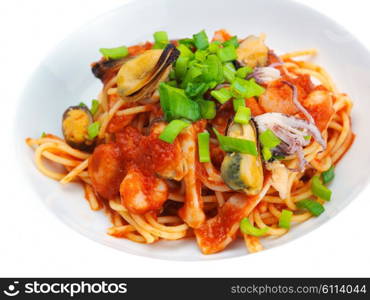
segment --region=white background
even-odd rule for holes
[[[370,236],[369,232],[370,206],[370,191],[369,187],[343,211],[332,220],[310,233],[297,240],[277,248],[245,257],[218,261],[196,262],[183,262],[163,261],[129,255],[96,243],[72,231],[50,214],[28,185],[24,185],[14,155],[12,134],[14,117],[18,95],[33,70],[47,53],[62,39],[88,21],[105,12],[123,4],[126,0],[67,0],[59,1],[37,0],[15,0],[11,1],[0,1],[0,111],[0,144],[0,276],[74,276],[91,277],[95,276],[152,277],[210,276],[214,277],[233,276],[247,277],[296,276],[314,277],[323,276],[370,276]],[[305,4],[311,6],[339,22],[370,49],[370,33],[369,2],[364,0],[339,0],[335,1],[311,0],[299,0]]]

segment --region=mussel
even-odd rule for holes
[[[93,117],[90,111],[87,107],[83,106],[69,106],[63,115],[62,125],[62,129],[65,140],[72,148],[78,149],[84,151],[90,151],[94,148],[95,140],[93,139],[89,139],[88,132],[88,128],[93,122]]]
[[[221,175],[225,183],[233,190],[243,190],[248,195],[255,195],[259,193],[263,185],[263,167],[260,153],[256,156],[233,152],[235,153],[228,153],[223,160],[221,167]],[[232,123],[228,130],[228,136],[232,137],[245,139],[253,141],[257,144],[257,132],[252,120],[247,124],[241,125],[243,124]]]
[[[120,59],[112,59],[108,60],[103,57],[99,61],[92,63],[91,68],[92,72],[96,78],[98,78],[104,83],[105,83],[115,76],[115,75],[119,70],[123,64],[129,60],[129,57],[125,57]]]
[[[118,94],[124,99],[128,101],[133,102],[141,100],[151,96],[154,91],[158,87],[159,83],[167,78],[171,68],[172,63],[176,60],[180,53],[173,44],[168,44],[164,50],[156,49],[148,50],[123,64],[118,73],[117,78],[117,82]]]
[[[265,36],[261,35],[257,37],[253,35],[249,35],[246,39],[242,41],[237,49],[237,57],[238,61],[245,65],[252,67],[252,68],[265,66],[267,62],[268,58],[268,48],[264,42],[264,37]]]

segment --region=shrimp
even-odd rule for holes
[[[124,170],[122,166],[122,162],[123,158],[119,145],[111,143],[113,144],[103,144],[98,146],[94,151],[92,155],[89,159],[88,170],[89,175],[91,179],[94,190],[100,195],[106,199],[110,199],[115,196],[119,194],[119,187],[122,180],[124,176]]]
[[[159,210],[168,197],[168,188],[164,180],[152,175],[147,176],[143,174],[143,172],[138,169],[133,168],[130,169],[120,185],[120,195],[122,203],[129,211],[133,213],[142,214],[152,210]]]
[[[265,112],[277,112],[289,115],[293,115],[299,112],[298,108],[296,106],[293,101],[292,96],[292,91],[290,87],[284,84],[280,81],[271,84],[267,86],[265,93],[259,97],[259,103]]]
[[[199,247],[204,254],[212,254],[221,251],[235,239],[239,227],[239,223],[243,217],[248,216],[264,197],[271,185],[271,180],[269,176],[266,180],[263,188],[259,194],[254,196],[247,196],[243,193],[236,193],[228,199],[226,203],[221,207],[217,215],[203,223],[199,228],[195,229],[195,233]]]
[[[320,131],[325,130],[328,126],[335,112],[333,106],[333,102],[332,97],[329,91],[322,89],[316,89],[309,94],[307,98],[304,99],[303,103],[302,103],[311,115],[315,121],[316,126],[318,127]]]
[[[267,85],[265,93],[259,97],[259,103],[265,112],[277,112],[289,115],[294,115],[300,112],[300,111],[294,103],[293,98],[293,93],[292,89],[289,85],[285,83],[287,81],[293,85],[297,88],[297,94],[299,102],[303,103],[303,101],[309,94],[313,89],[313,85],[308,75],[300,75],[295,78],[285,77],[280,80],[275,81]]]
[[[183,131],[180,136],[182,151],[184,154],[188,170],[184,178],[185,188],[185,202],[184,206],[180,209],[179,214],[182,219],[192,228],[196,228],[200,227],[205,220],[205,215],[203,211],[203,201],[201,195],[201,187],[200,183],[196,177],[196,157],[197,153],[196,142],[196,132],[193,124],[184,130]]]
[[[159,153],[163,153],[160,158],[158,156],[154,159],[158,159],[162,162],[160,164],[156,164],[155,170],[158,175],[164,178],[173,179],[179,181],[184,177],[187,171],[186,161],[183,159],[183,155],[179,139],[175,139],[172,145],[158,140],[160,134],[164,129],[166,125],[162,122],[158,122],[153,125],[151,129],[150,136],[158,141],[158,143],[151,143],[151,147],[153,151]],[[168,151],[161,151],[165,146]],[[157,151],[155,151],[155,147],[159,147]]]

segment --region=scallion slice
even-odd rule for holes
[[[326,201],[330,201],[332,193],[332,191],[325,186],[321,181],[319,175],[318,177],[317,175],[313,177],[311,183],[311,190],[314,195]]]
[[[283,209],[280,216],[279,221],[279,227],[289,229],[291,224],[291,220],[293,213],[293,212],[289,210]]]
[[[224,77],[227,82],[232,83],[235,78],[236,70],[233,64],[231,63],[227,63],[223,65],[223,73]]]
[[[153,34],[155,43],[153,48],[157,49],[161,49],[165,48],[165,47],[169,42],[168,36],[167,32],[163,31],[158,31]]]
[[[251,118],[251,111],[249,107],[239,106],[234,118],[234,120],[236,123],[243,124],[248,124],[248,123]]]
[[[259,139],[260,139],[262,145],[270,149],[275,147],[281,143],[281,141],[269,128],[259,135]]]
[[[172,144],[176,138],[177,136],[182,130],[190,125],[190,123],[182,120],[173,120],[166,126],[158,138],[168,143]]]
[[[328,170],[323,172],[322,175],[323,183],[326,184],[330,182],[334,179],[335,175],[334,170],[334,166],[331,166]]]
[[[199,157],[199,161],[204,163],[205,162],[210,162],[210,147],[209,149],[210,134],[207,132],[203,132],[198,134],[198,147]]]
[[[264,93],[265,89],[254,81],[254,79],[248,80],[243,79],[238,77],[236,77],[233,81],[231,86],[231,90],[233,94],[234,97],[239,98],[239,97],[250,98],[255,96],[259,96]]]
[[[245,107],[246,106],[244,98],[236,98],[238,99],[233,99],[233,107],[235,112],[237,112],[239,106]]]
[[[200,109],[201,117],[204,119],[208,119],[210,120],[215,118],[216,114],[216,105],[214,101],[210,101],[201,99],[199,99],[195,101],[197,101],[200,107]]]
[[[255,142],[249,140],[231,137],[221,135],[214,127],[213,130],[215,133],[220,144],[221,149],[225,151],[226,152],[239,152],[245,154],[249,154],[255,156],[259,155],[258,154],[257,147]]]
[[[296,204],[298,208],[305,209],[307,209],[312,215],[317,216],[321,215],[325,210],[324,206],[319,203],[319,202],[311,200],[312,199],[306,199],[304,200],[298,201]]]
[[[243,218],[240,223],[240,230],[245,234],[246,234],[258,237],[265,235],[268,232],[269,228],[267,227],[262,228],[262,229],[254,227],[250,222],[248,218]]]
[[[100,122],[95,122],[91,124],[88,128],[88,137],[89,139],[93,139],[97,136],[98,136],[100,129],[101,125]]]
[[[221,42],[217,41],[214,41],[210,43],[209,46],[208,50],[212,53],[217,53],[217,50],[220,48]]]
[[[193,121],[199,120],[201,118],[199,104],[196,102],[188,98],[183,90],[178,88],[172,87],[162,82],[159,87],[160,100],[160,104],[165,116],[166,121],[170,121],[175,119],[184,118]]]
[[[239,68],[236,72],[236,76],[240,78],[245,79],[249,74],[253,73],[253,69],[251,67],[247,66]]]
[[[176,77],[178,80],[182,80],[183,79],[185,75],[187,70],[188,64],[190,58],[187,56],[182,56],[182,55],[176,60],[175,67],[175,71]]]
[[[229,89],[224,88],[220,88],[222,89],[216,90],[211,91],[211,96],[215,98],[217,100],[222,104],[223,104],[229,100],[230,98],[231,100],[232,95]]]
[[[126,46],[119,46],[121,47],[111,48],[100,48],[99,50],[102,55],[107,59],[119,59],[125,57],[129,54],[128,49]]]
[[[207,56],[207,58],[204,63],[203,72],[203,79],[208,82],[212,82],[213,81],[217,83],[221,83],[223,80],[223,68],[222,63],[219,58],[215,55],[211,54]]]
[[[234,36],[232,37],[228,40],[223,43],[224,48],[226,46],[232,45],[236,48],[239,47],[239,44],[237,36]]]
[[[217,50],[217,54],[221,61],[224,62],[229,62],[235,60],[237,57],[237,55],[235,47],[232,45],[228,45],[226,46]]]
[[[180,44],[177,48],[180,52],[180,57],[183,56],[190,57],[191,59],[194,55],[194,54],[186,45],[182,44]]]
[[[203,30],[198,33],[193,35],[194,45],[195,45],[197,49],[203,50],[207,48],[208,48],[209,44],[208,37],[205,31]]]
[[[272,153],[270,149],[267,147],[263,147],[262,150],[262,154],[265,161],[269,161],[272,157]]]
[[[92,115],[96,115],[94,114],[98,111],[99,107],[99,101],[95,99],[93,99],[92,102],[90,111]]]

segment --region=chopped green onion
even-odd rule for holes
[[[119,59],[125,57],[129,54],[128,49],[126,46],[119,46],[121,47],[111,48],[100,48],[99,50],[102,55],[107,59]]]
[[[177,87],[177,81],[175,80],[170,80],[172,81],[167,81],[166,84],[172,87]]]
[[[224,48],[225,47],[231,45],[235,47],[235,48],[239,47],[239,44],[237,36],[234,36],[232,37],[228,40],[223,43]]]
[[[249,107],[239,106],[234,118],[234,120],[236,123],[243,124],[248,124],[248,123],[251,118],[251,111]]]
[[[272,157],[272,153],[270,149],[267,147],[263,147],[262,150],[262,154],[265,161],[269,161]]]
[[[259,96],[264,93],[265,89],[254,81],[254,79],[248,80],[236,77],[232,83],[231,88],[233,95],[238,98],[241,97],[250,98],[255,96]]]
[[[214,54],[218,52],[216,51],[220,48],[221,42],[217,41],[214,41],[210,43],[209,46],[208,50],[212,53],[214,53]]]
[[[236,72],[236,76],[244,79],[250,74],[253,73],[253,68],[249,67],[250,66],[247,66],[239,68]]]
[[[245,154],[249,154],[255,156],[259,155],[258,154],[257,148],[255,142],[249,140],[231,137],[221,135],[214,127],[213,130],[215,133],[219,142],[221,149],[225,151],[226,152],[239,152]]]
[[[291,224],[291,220],[293,213],[293,212],[289,210],[283,209],[280,216],[279,221],[279,227],[289,229]]]
[[[195,59],[201,62],[205,62],[206,59],[209,53],[209,51],[207,50],[198,50],[193,54],[195,55]]]
[[[192,98],[197,96],[202,95],[208,90],[208,84],[204,82],[189,82],[186,87],[185,90],[186,95],[187,95]]]
[[[223,104],[229,100],[230,98],[231,100],[232,95],[229,89],[224,88],[220,88],[222,89],[216,90],[211,91],[211,96],[218,100],[221,104]]]
[[[46,133],[44,132],[42,132],[41,137],[41,138],[45,138],[46,137]]]
[[[185,39],[181,39],[178,41],[180,45],[184,45],[188,47],[189,48],[195,47],[194,46],[194,40],[190,38],[183,38]]]
[[[203,79],[208,82],[214,81],[219,82],[219,83],[223,81],[223,68],[222,63],[219,58],[215,55],[214,54],[210,54],[205,61],[203,73]]]
[[[189,57],[193,57],[194,55],[194,54],[186,45],[182,44],[180,44],[177,48],[180,52],[180,57],[182,56]]]
[[[93,99],[92,102],[90,111],[93,116],[98,110],[99,108],[99,101],[95,99]]]
[[[203,50],[207,48],[208,48],[209,44],[208,37],[205,31],[203,30],[198,33],[193,35],[193,37],[194,43],[197,49],[199,49]]]
[[[196,102],[188,98],[183,90],[178,88],[172,87],[163,82],[159,85],[160,104],[164,113],[166,121],[170,121],[174,119],[183,118],[193,121],[199,120],[201,118],[199,104]]]
[[[235,66],[231,63],[227,63],[223,65],[223,73],[224,77],[227,82],[232,83],[235,77],[236,71]]]
[[[311,138],[311,136],[309,135],[305,136],[304,137],[305,140],[310,140]]]
[[[88,128],[88,137],[89,139],[93,139],[97,136],[98,136],[100,130],[101,124],[99,122],[95,122],[91,124]]]
[[[262,145],[270,149],[275,147],[281,143],[281,141],[269,128],[259,135],[259,139],[260,139]]]
[[[165,47],[169,42],[169,41],[168,37],[167,32],[163,31],[157,31],[159,32],[155,32],[153,36],[154,36],[154,38],[155,44],[153,48],[157,49],[161,49],[165,48]]]
[[[176,73],[174,69],[175,68],[171,68],[169,75],[170,80],[175,80],[176,78]]]
[[[227,62],[235,60],[237,57],[237,55],[235,47],[233,45],[229,45],[223,48],[219,48],[217,52],[218,57],[219,57],[222,62]]]
[[[330,182],[334,179],[335,175],[334,170],[334,166],[331,166],[328,170],[322,173],[322,175],[323,183],[325,184]]]
[[[255,96],[258,97],[264,93],[265,91],[265,89],[260,85],[256,83],[254,78],[251,79],[246,81],[248,82],[247,86],[248,92],[246,96],[246,98],[250,98]]]
[[[190,125],[190,123],[182,120],[172,120],[164,129],[158,138],[168,143],[172,144],[176,138],[177,136],[182,130]]]
[[[246,106],[245,101],[245,99],[243,98],[239,98],[237,99],[233,99],[233,107],[235,112],[237,112],[239,106],[245,107]]]
[[[324,185],[322,183],[319,177],[317,175],[312,178],[311,186],[311,190],[314,195],[326,201],[330,201],[332,193],[333,192]]]
[[[208,119],[210,120],[215,118],[216,114],[216,106],[215,102],[201,99],[198,99],[197,101],[200,107],[200,109],[201,117],[204,119]]]
[[[305,209],[307,209],[312,215],[317,216],[321,215],[325,210],[323,204],[322,206],[319,202],[308,199],[306,199],[304,200],[299,201],[295,204],[297,204],[298,208]]]
[[[181,87],[184,88],[191,82],[199,79],[200,75],[201,77],[203,73],[201,68],[194,64],[190,64],[189,62],[189,67],[185,75],[181,84]]]
[[[262,228],[262,229],[254,227],[250,222],[248,218],[243,218],[240,223],[240,230],[245,234],[246,234],[258,237],[261,236],[265,235],[268,232],[269,228],[267,227]]]
[[[80,102],[78,106],[83,107],[87,107],[87,106],[84,102]]]
[[[210,134],[207,132],[203,132],[198,134],[198,147],[199,157],[199,161],[204,163],[205,162],[210,162],[210,147],[209,149]]]

